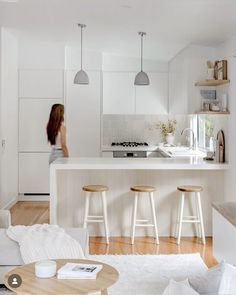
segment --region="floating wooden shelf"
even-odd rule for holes
[[[218,86],[230,83],[230,80],[205,80],[203,81],[199,81],[195,83],[195,86]]]
[[[197,112],[197,114],[201,114],[212,115],[227,115],[231,113],[228,111],[199,111],[201,112]]]

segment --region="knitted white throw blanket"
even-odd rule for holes
[[[66,234],[64,230],[56,225],[42,224],[38,224],[31,226],[24,226],[20,225],[16,226],[10,226],[7,230],[7,235],[13,240],[19,243],[21,255],[25,264],[29,263],[47,259],[78,259],[85,258],[81,247],[79,243],[67,234]]]

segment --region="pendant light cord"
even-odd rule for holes
[[[143,34],[141,34],[141,71],[143,71]]]
[[[81,71],[83,67],[82,60],[82,53],[83,39],[83,27],[81,24]]]

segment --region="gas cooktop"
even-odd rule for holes
[[[110,145],[118,147],[120,146],[121,148],[121,146],[124,147],[142,147],[146,146],[147,148],[148,144],[149,143],[143,142],[114,142]]]

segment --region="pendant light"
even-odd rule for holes
[[[143,36],[147,35],[146,34],[145,32],[138,32],[138,33],[141,37],[141,71],[136,75],[134,83],[136,85],[143,86],[150,85],[149,76],[148,78],[147,72],[146,74],[143,70]]]
[[[74,84],[82,84],[84,85],[89,84],[89,79],[87,74],[83,69],[83,57],[82,52],[83,46],[82,48],[83,44],[83,29],[87,26],[84,24],[78,24],[78,26],[81,30],[81,68],[76,74],[74,80]]]

